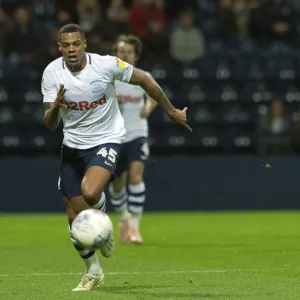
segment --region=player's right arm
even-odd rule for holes
[[[57,94],[57,96],[54,102],[48,102],[44,103],[44,122],[46,127],[51,131],[52,131],[57,127],[59,123],[61,118],[60,113],[60,108],[67,108],[66,104],[64,104],[64,95],[66,91],[66,90],[63,85],[60,85],[60,88]]]
[[[57,92],[57,90],[53,76],[53,75],[50,71],[46,69],[43,75],[42,86],[42,90],[44,106],[44,122],[46,127],[52,132],[58,125],[60,121],[61,116],[60,115],[60,108],[67,106],[64,102],[64,97],[66,90],[62,84]]]

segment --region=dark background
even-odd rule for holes
[[[146,174],[146,178],[148,194],[148,199],[145,210],[178,210],[223,210],[266,209],[295,209],[300,208],[299,197],[299,180],[300,158],[272,158],[267,162],[271,164],[271,168],[266,168],[266,159],[249,156],[238,157],[234,156],[222,157],[213,156],[209,157],[163,156],[155,156],[149,164]],[[64,207],[57,189],[57,179],[59,163],[59,159],[55,157],[34,157],[30,158],[18,157],[13,157],[0,160],[0,178],[2,194],[0,204],[0,211],[13,212],[63,211]]]

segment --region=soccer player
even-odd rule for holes
[[[125,83],[120,81],[116,81],[115,86],[120,109],[125,122],[126,134],[125,140],[121,148],[120,155],[117,166],[115,180],[110,184],[109,189],[112,203],[120,218],[119,228],[120,242],[126,242],[129,240],[133,243],[141,243],[142,239],[139,230],[139,225],[143,210],[146,197],[146,190],[143,178],[144,168],[149,155],[149,149],[147,140],[148,136],[148,124],[147,119],[153,110],[158,105],[156,101],[150,98],[140,86]],[[131,65],[135,65],[141,55],[142,47],[142,43],[138,37],[131,35],[121,35],[116,40],[113,47],[113,54]],[[149,76],[151,74],[145,73]]]
[[[50,131],[54,130],[62,118],[64,135],[61,156],[60,176],[58,182],[58,187],[62,194],[65,203],[70,227],[77,213],[90,207],[105,211],[105,195],[103,191],[108,183],[113,177],[119,154],[119,146],[124,140],[126,133],[123,120],[117,102],[115,88],[115,80],[121,81],[141,86],[149,96],[155,99],[173,121],[191,130],[186,121],[186,107],[182,110],[175,109],[156,82],[132,66],[113,56],[102,56],[85,52],[86,44],[85,35],[81,27],[75,24],[67,24],[60,29],[58,35],[58,46],[62,56],[49,64],[44,71],[42,81],[42,88],[44,107],[44,124]],[[72,242],[85,264],[87,271],[74,291],[87,291],[104,281],[104,274],[94,250],[83,249],[73,238],[70,230]],[[100,251],[104,257],[111,257],[113,251],[114,243],[112,238]]]

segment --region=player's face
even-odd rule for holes
[[[117,48],[117,51],[116,56],[120,58],[122,60],[132,65],[134,65],[136,62],[136,57],[135,50],[133,45],[122,42],[120,42]]]
[[[62,33],[61,36],[59,44],[59,49],[67,64],[70,68],[70,69],[78,71],[82,69],[83,60],[85,56],[86,40],[83,40],[79,32],[72,32],[70,33]]]

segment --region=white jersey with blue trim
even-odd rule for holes
[[[148,137],[148,124],[147,119],[141,117],[140,114],[145,103],[145,101],[148,97],[145,91],[139,86],[133,85],[119,81],[116,81],[116,91],[120,109],[125,123],[126,132],[125,143],[141,137]],[[147,72],[143,71],[149,76],[152,76]]]
[[[111,56],[101,56],[97,54],[86,53],[87,63],[84,69],[78,72],[71,72],[66,65],[62,57],[51,62],[46,68],[43,74],[42,83],[43,102],[54,102],[56,98],[60,85],[63,84],[66,90],[65,97],[65,102],[69,108],[61,108],[60,111],[64,127],[64,137],[63,144],[69,147],[80,149],[86,149],[106,143],[123,143],[126,132],[123,118],[120,112],[116,97],[115,82],[117,80],[128,83],[133,73],[133,66],[124,62],[118,58]]]

